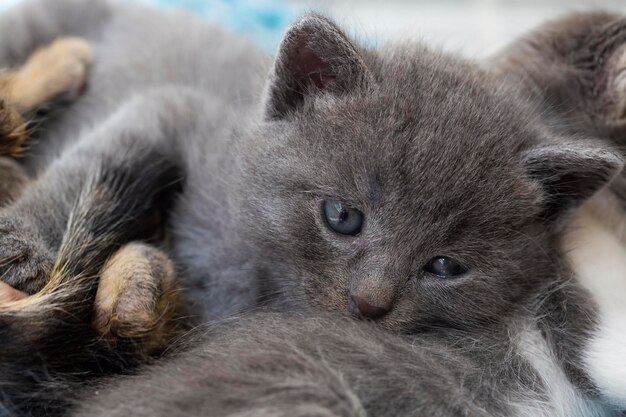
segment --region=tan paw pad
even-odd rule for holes
[[[178,285],[173,265],[163,252],[147,244],[131,243],[121,248],[106,264],[101,275],[96,297],[94,317],[94,326],[106,340],[115,343],[119,338],[132,339],[140,343],[147,352],[164,348],[171,335],[173,326],[172,322],[179,302]]]

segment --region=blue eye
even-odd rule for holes
[[[350,235],[354,236],[360,233],[363,222],[363,213],[357,209],[348,206],[341,202],[329,200],[323,202],[323,216],[325,221],[329,228],[337,233],[344,235]]]
[[[468,271],[467,269],[455,260],[451,258],[443,256],[437,256],[428,261],[424,266],[423,270],[431,274],[439,277],[446,278],[456,277],[461,275]]]

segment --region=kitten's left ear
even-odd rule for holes
[[[550,222],[558,220],[563,214],[579,205],[609,183],[624,168],[624,161],[619,153],[599,142],[581,140],[575,142],[557,143],[541,146],[527,152],[523,158],[523,162],[530,177],[538,181],[545,192],[545,219]]]
[[[273,68],[270,76],[265,105],[265,114],[268,119],[278,119],[299,108],[302,104],[306,96],[327,92],[340,94],[365,83],[370,78],[370,74],[359,51],[342,31],[330,19],[314,14],[309,14],[300,19],[288,29],[279,47]]]

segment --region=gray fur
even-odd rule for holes
[[[602,187],[622,165],[618,156],[600,143],[579,140],[576,147],[560,155],[557,169],[569,183],[590,183],[564,194],[544,181],[560,181],[550,160],[538,159],[539,151],[565,143],[542,126],[532,108],[517,97],[508,85],[473,64],[412,44],[373,51],[360,50],[327,19],[310,15],[291,28],[282,45],[268,87],[264,118],[257,109],[265,58],[250,46],[190,16],[162,14],[119,5],[107,13],[107,2],[89,3],[89,8],[101,8],[100,31],[94,34],[94,22],[71,33],[88,36],[95,42],[96,63],[89,92],[43,129],[41,152],[49,156],[48,146],[63,149],[62,142],[75,137],[76,142],[51,164],[37,182],[0,219],[39,237],[53,255],[61,238],[70,203],[92,162],[105,158],[129,160],[153,148],[169,155],[185,172],[184,194],[171,212],[172,252],[193,295],[202,295],[205,317],[220,316],[255,303],[273,288],[309,306],[346,312],[346,293],[359,291],[372,300],[393,298],[395,307],[381,322],[389,328],[409,330],[432,325],[459,327],[483,326],[515,313],[512,304],[520,304],[535,289],[559,272],[550,239],[561,211]],[[319,214],[320,200],[331,197],[350,202],[363,210],[367,225],[357,239],[333,235],[323,224]],[[421,265],[437,254],[449,255],[468,265],[470,272],[457,280],[443,280],[424,274]],[[63,28],[65,13],[52,13],[67,6],[77,10],[86,3],[57,1],[38,5],[40,16],[30,10],[16,10],[31,20],[31,37],[36,35],[42,19]],[[315,72],[328,73],[329,84],[306,83]],[[18,287],[33,284],[18,282],[24,274],[7,272],[6,280]],[[38,168],[47,165],[34,155],[32,161]],[[33,254],[44,253],[33,244]]]
[[[194,348],[132,377],[115,381],[107,386],[94,388],[90,396],[73,412],[75,416],[220,416],[459,416],[618,416],[618,412],[588,400],[578,408],[557,409],[546,393],[548,388],[519,351],[511,335],[500,334],[495,337],[482,337],[460,332],[443,334],[429,333],[407,337],[393,336],[375,326],[330,316],[310,317],[265,314],[229,320],[208,330],[203,340],[192,340]]]
[[[530,95],[539,105],[546,125],[555,131],[567,134],[585,134],[612,142],[624,151],[626,132],[625,107],[626,91],[623,78],[626,37],[626,18],[622,15],[603,12],[577,13],[547,22],[512,44],[494,58],[491,64],[504,76],[510,79],[518,78],[524,85],[524,93]],[[623,200],[626,196],[625,177],[623,173],[611,184],[611,190]]]
[[[577,13],[547,22],[512,44],[488,64],[495,67],[497,74],[523,86],[522,91],[536,102],[545,126],[560,135],[585,134],[614,145],[623,153],[626,135],[625,110],[626,86],[624,82],[624,70],[626,66],[626,18],[622,15],[603,12]],[[614,178],[606,189],[592,198],[590,204],[596,204],[607,229],[618,236],[620,222],[626,214],[626,176],[624,170]],[[581,363],[588,339],[573,332],[563,334],[564,338],[556,345],[574,347],[567,355],[575,366],[568,366],[571,373],[580,375]],[[577,226],[568,226],[563,235],[574,232]]]
[[[262,99],[262,75],[269,70],[269,59],[249,44],[189,16],[156,12],[99,1],[41,0],[28,3],[0,18],[0,50],[5,64],[14,64],[34,47],[61,33],[85,36],[94,43],[96,62],[89,91],[76,104],[59,113],[42,129],[41,146],[28,163],[33,171],[43,171],[37,182],[0,214],[2,251],[17,239],[30,258],[2,269],[3,278],[15,287],[33,292],[42,286],[44,274],[32,275],[50,264],[58,249],[72,204],[94,164],[119,163],[130,166],[155,150],[183,171],[183,194],[170,211],[171,253],[204,318],[222,317],[237,310],[268,304],[275,308],[347,312],[347,296],[357,293],[374,305],[390,303],[393,310],[377,321],[380,328],[400,332],[435,331],[435,340],[392,338],[360,324],[347,324],[345,341],[329,329],[328,344],[311,345],[328,351],[331,364],[342,367],[339,374],[313,363],[313,384],[331,380],[335,390],[314,392],[332,413],[361,413],[358,402],[373,415],[400,415],[422,409],[428,415],[509,415],[510,394],[543,405],[542,386],[528,366],[510,360],[510,334],[516,335],[520,318],[535,325],[569,379],[585,395],[595,395],[574,353],[593,324],[593,309],[583,292],[568,285],[570,274],[553,242],[568,212],[609,182],[623,168],[619,153],[608,144],[548,128],[534,101],[521,99],[516,86],[475,64],[411,43],[367,51],[355,44],[330,21],[317,15],[306,16],[289,29],[281,46]],[[257,342],[272,350],[281,334],[301,343],[325,335],[319,325],[310,332],[289,321],[251,322],[251,329],[233,333],[221,351],[235,349],[239,335],[255,349],[254,332],[268,326],[267,338]],[[366,224],[358,237],[338,236],[326,228],[320,216],[322,199],[344,200],[364,211]],[[422,266],[436,255],[451,256],[470,268],[467,274],[450,280],[423,273]],[[411,380],[397,409],[381,410],[384,384],[368,384],[390,370],[401,372],[394,390]],[[460,404],[440,399],[460,384],[469,392],[457,392]],[[344,349],[366,352],[364,362],[351,363]],[[504,374],[482,371],[486,365],[505,363]],[[399,350],[382,362],[372,351]],[[415,362],[398,368],[399,358],[408,361],[416,343]],[[200,388],[190,399],[214,398]],[[442,373],[441,386],[432,387],[428,381]],[[446,352],[440,362],[428,359],[436,351]],[[180,359],[182,364],[197,363],[196,354]],[[306,393],[294,397],[306,405]],[[345,373],[350,389],[339,382]],[[86,19],[73,19],[83,9]],[[305,353],[318,362],[315,350]]]

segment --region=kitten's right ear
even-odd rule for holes
[[[342,31],[330,19],[314,14],[309,14],[294,23],[287,31],[279,47],[273,68],[270,76],[265,105],[265,114],[267,119],[279,119],[300,107],[307,96],[327,92],[340,94],[364,83],[370,78],[370,74],[359,51]]]
[[[514,42],[494,61],[496,71],[507,77],[517,74],[530,85],[523,87],[528,91],[538,93],[548,114],[562,118],[563,126],[577,132],[586,131],[595,136],[617,136],[623,144],[626,119],[626,16],[599,12],[588,12],[571,14],[543,24],[531,33]],[[612,132],[615,123],[616,131]]]
[[[609,119],[620,121],[626,120],[626,39],[624,44],[617,50],[609,60],[607,66],[607,74],[608,72],[606,87],[606,94],[608,98],[605,106],[601,108],[606,114]]]
[[[624,168],[624,161],[618,153],[604,144],[594,141],[579,140],[574,142],[544,145],[526,152],[522,158],[528,175],[539,183],[544,192],[544,219],[551,224],[559,220],[563,214],[581,204],[610,182]]]

